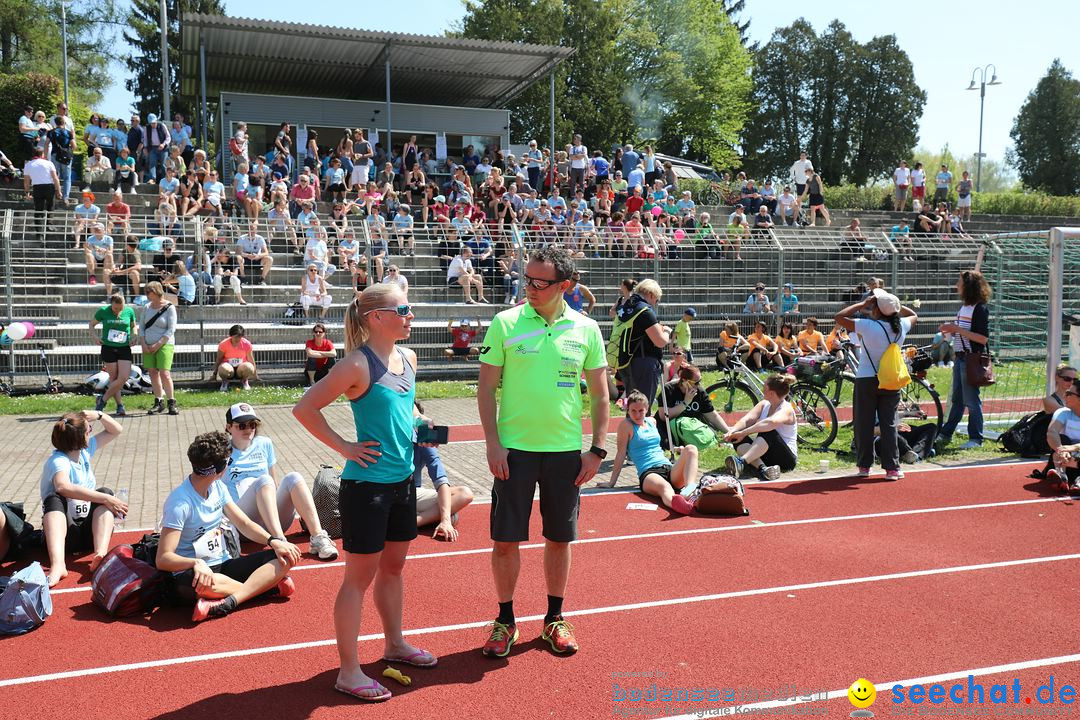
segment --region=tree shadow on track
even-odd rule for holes
[[[858,478],[853,474],[849,476],[837,476],[795,481],[788,485],[784,486],[751,483],[746,486],[748,490],[752,488],[756,492],[764,491],[790,495],[826,494],[836,492],[858,490],[863,486],[895,483],[896,481],[886,480],[884,475],[868,478]]]
[[[271,708],[274,716],[284,718],[305,718],[324,708],[355,708],[358,713],[363,706],[375,706],[370,712],[381,717],[393,717],[394,698],[384,703],[369,703],[351,698],[333,690],[338,668],[332,668],[305,680],[274,686],[250,689],[234,693],[222,693],[201,699],[167,713],[156,716],[155,720],[189,720],[193,718],[264,717]],[[394,666],[412,678],[412,686],[403,686],[380,675],[388,665],[385,661],[365,664],[362,669],[370,677],[377,679],[397,697],[441,685],[470,685],[480,682],[487,673],[505,668],[512,657],[528,652],[547,649],[547,644],[537,638],[533,642],[517,643],[507,658],[483,658],[476,647],[439,658],[439,665],[431,669],[415,668],[400,664]]]

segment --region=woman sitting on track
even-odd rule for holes
[[[227,409],[225,429],[231,440],[230,468],[224,480],[232,501],[250,518],[260,525],[257,536],[248,538],[258,542],[264,528],[276,537],[283,537],[298,513],[310,534],[310,551],[324,561],[338,557],[337,547],[321,526],[311,493],[300,472],[289,472],[278,484],[275,449],[271,439],[259,434],[260,421],[253,406],[242,401]]]
[[[226,616],[247,600],[273,590],[285,598],[296,590],[287,572],[301,559],[299,549],[281,537],[268,533],[254,523],[230,498],[228,490],[222,480],[227,470],[232,447],[228,436],[220,431],[198,435],[188,448],[187,454],[192,466],[192,473],[170,493],[164,504],[161,534],[156,557],[156,568],[173,574],[171,592],[174,603],[194,605],[193,622]],[[232,557],[226,545],[222,523],[226,516],[246,536],[257,539],[270,548],[247,556]]]
[[[404,593],[402,574],[410,542],[417,536],[416,494],[413,479],[413,440],[419,415],[414,406],[416,366],[416,353],[396,344],[409,338],[413,316],[403,291],[397,286],[380,282],[365,289],[348,307],[345,318],[346,357],[304,395],[292,412],[312,435],[346,459],[339,498],[346,564],[344,578],[335,603],[334,616],[340,667],[333,689],[367,702],[388,700],[392,693],[361,670],[357,646],[364,596],[373,582],[385,638],[383,660],[431,668],[439,662],[435,656],[408,643],[401,630]],[[350,400],[357,440],[348,441],[332,428],[321,411],[343,394]]]
[[[67,575],[65,553],[94,549],[89,569],[95,570],[108,551],[114,523],[114,515],[125,515],[128,510],[127,504],[114,497],[110,488],[96,488],[96,478],[91,467],[91,456],[121,434],[122,426],[110,416],[98,411],[66,413],[53,427],[51,440],[55,449],[45,463],[40,482],[43,511],[43,526],[50,566],[47,583],[51,588]],[[95,436],[91,436],[94,421],[100,421],[104,429]]]
[[[727,472],[737,478],[741,476],[747,464],[756,467],[760,480],[775,480],[784,472],[793,470],[797,463],[797,419],[794,408],[786,398],[796,381],[795,376],[774,374],[767,378],[764,384],[764,398],[730,429],[724,440],[735,445],[737,455],[729,456],[726,461]],[[746,441],[754,433],[758,434],[750,441]]]
[[[686,515],[692,512],[694,506],[678,492],[689,483],[697,480],[698,458],[697,448],[692,445],[679,448],[679,458],[674,465],[665,456],[661,448],[660,435],[654,418],[648,417],[649,403],[643,393],[634,389],[628,396],[627,416],[619,425],[617,431],[617,448],[611,477],[608,483],[598,483],[598,487],[615,487],[625,461],[628,456],[639,473],[639,491],[658,498],[663,505],[678,513]]]

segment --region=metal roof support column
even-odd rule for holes
[[[553,68],[550,74],[550,91],[549,95],[550,109],[550,147],[549,170],[549,187],[554,188],[554,175],[556,167],[555,126],[555,70]]]
[[[200,29],[199,39],[200,77],[201,102],[200,123],[200,144],[204,151],[207,147],[207,134],[206,130],[208,109],[207,108],[206,69],[205,41],[202,29]]]
[[[384,51],[385,65],[385,87],[387,122],[387,129],[384,150],[387,160],[392,162],[392,117],[391,94],[391,68],[390,51],[391,47],[388,43]]]

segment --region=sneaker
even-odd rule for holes
[[[1056,468],[1052,468],[1046,472],[1046,480],[1051,484],[1052,488],[1062,493],[1067,493],[1070,488],[1069,484]]]
[[[857,468],[856,477],[859,478],[866,478],[870,477],[871,472],[871,468],[862,467]]]
[[[105,401],[103,395],[97,395],[95,402],[95,411],[99,412],[103,412],[105,407]]]
[[[339,554],[336,545],[326,532],[323,531],[315,535],[312,535],[310,539],[310,548],[312,553],[317,555],[320,559],[325,560],[336,558]]]
[[[154,404],[152,406],[147,412],[148,415],[152,415],[162,413],[165,411],[165,406],[163,400],[160,398],[155,398]]]
[[[167,402],[167,413],[170,415],[175,416],[179,414],[175,399],[169,399]]]
[[[893,481],[901,479],[905,477],[903,471],[898,469],[893,470],[887,470],[885,474],[885,479],[888,481]]]
[[[215,599],[200,598],[197,601],[192,616],[192,622],[201,622],[211,618],[222,617],[231,610],[225,608],[227,598]]]
[[[221,392],[228,392],[229,386],[229,382],[223,380],[220,385],[219,390]]]
[[[98,282],[96,275],[90,275],[88,282],[88,284],[92,286],[97,284]]]
[[[900,458],[901,462],[908,464],[913,464],[919,461],[918,454],[913,451],[914,450],[910,450],[902,454]]]
[[[123,404],[118,404],[114,414],[115,417],[126,417],[126,412],[125,408]]]
[[[694,507],[687,498],[680,494],[676,494],[672,499],[671,508],[674,512],[684,515],[688,515],[692,514]]]
[[[246,391],[252,389],[248,380],[244,380],[243,384],[242,389]]]
[[[545,625],[541,638],[549,643],[553,651],[560,654],[571,654],[576,652],[579,648],[573,634],[573,626],[559,615],[557,619]]]
[[[759,473],[762,479],[770,481],[779,479],[781,472],[781,470],[778,465],[774,465],[770,466],[762,464],[759,470]]]
[[[977,448],[981,447],[983,441],[977,440],[969,440],[961,446],[960,450],[965,450]]]
[[[519,632],[515,624],[506,625],[495,620],[491,625],[491,632],[488,639],[481,650],[484,655],[490,657],[506,657],[519,638]]]
[[[725,463],[725,468],[728,474],[736,478],[741,477],[746,465],[745,461],[741,458],[735,455],[731,455],[726,458]]]
[[[294,594],[296,589],[295,584],[291,577],[287,575],[282,578],[276,586],[276,589],[279,597],[287,598]]]

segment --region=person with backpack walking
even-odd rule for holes
[[[858,368],[855,380],[853,409],[854,415],[854,430],[859,478],[869,478],[875,455],[875,423],[880,432],[879,451],[887,481],[904,477],[900,467],[896,419],[901,387],[906,384],[901,378],[908,373],[899,349],[917,321],[917,315],[909,308],[903,307],[897,297],[877,287],[871,295],[836,314],[834,318],[837,325],[859,335]]]
[[[46,134],[46,154],[53,163],[62,185],[62,201],[67,203],[70,193],[73,156],[77,149],[77,140],[74,134],[74,126],[70,118],[67,114],[67,106],[62,103],[58,107],[58,113],[51,119],[50,128]]]
[[[617,367],[626,386],[626,391],[640,390],[649,401],[651,415],[662,373],[663,350],[672,340],[672,330],[658,322],[655,308],[662,296],[662,289],[654,279],[644,279],[637,284],[631,296],[619,309],[616,315],[616,323],[621,334],[618,340],[618,352]],[[612,341],[616,340],[617,327],[613,326]]]

